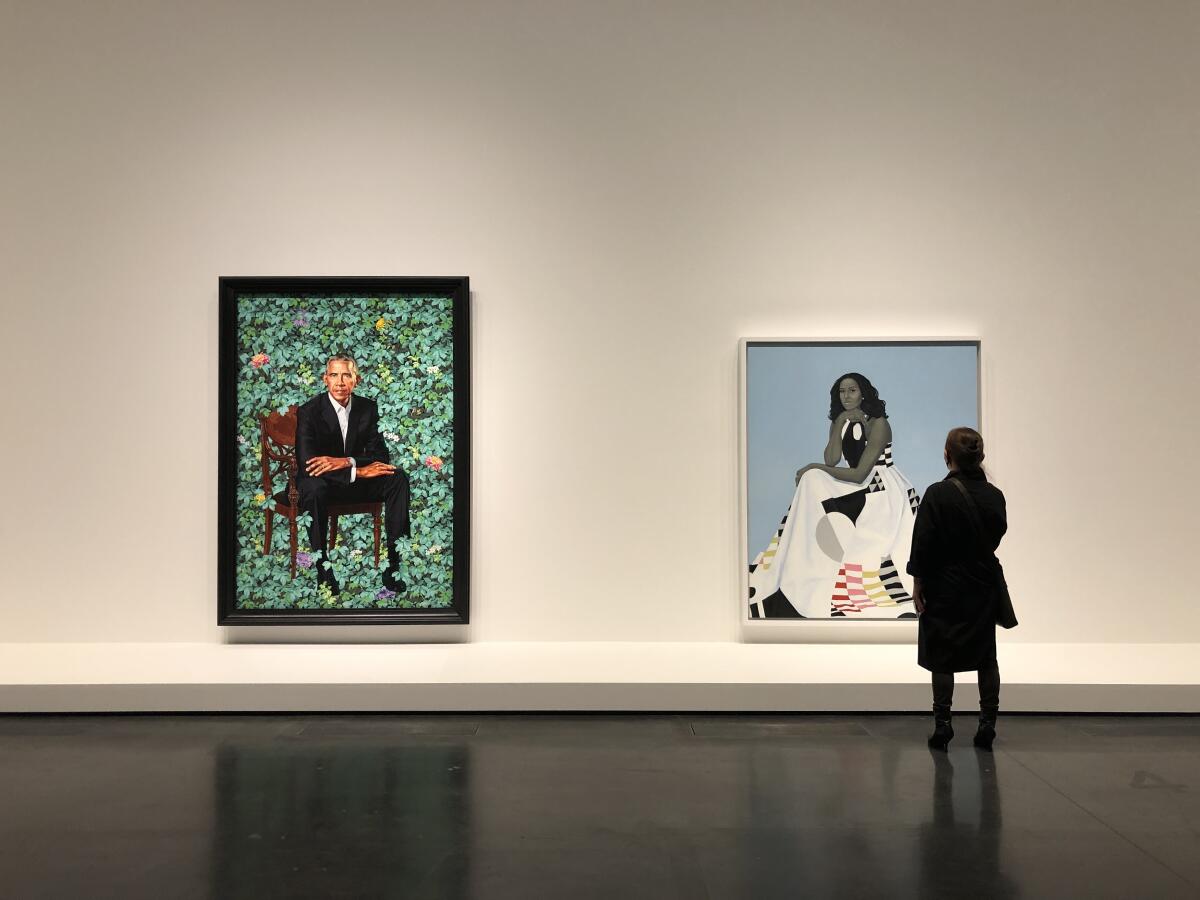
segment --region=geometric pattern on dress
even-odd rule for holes
[[[853,492],[829,498],[821,501],[821,507],[827,513],[839,513],[847,517],[851,522],[856,524],[865,507],[866,500],[870,492],[866,487]]]
[[[916,514],[920,503],[920,498],[914,488],[908,488],[907,492],[909,505],[914,515]]]
[[[891,597],[881,579],[881,574],[880,570],[869,571],[863,570],[863,589],[871,603],[877,607],[893,607],[897,605],[895,600]]]
[[[885,491],[886,487],[877,469],[873,471],[871,480],[867,490],[870,492],[876,492]]]
[[[845,563],[839,571],[838,579],[835,583],[832,599],[832,608],[834,612],[840,612],[844,615],[858,613],[875,606],[864,585],[864,574],[861,564]]]
[[[912,598],[904,588],[894,562],[888,556],[881,563],[879,578],[891,601],[895,604],[912,602]]]
[[[753,572],[760,566],[765,570],[769,570],[778,550],[780,540],[790,514],[790,505],[781,522],[779,527],[772,537],[766,549],[758,554],[748,568]]]
[[[831,616],[845,616],[845,610],[853,608],[847,591],[846,569],[844,565],[839,569],[831,600]]]
[[[840,568],[831,600],[831,617],[846,617],[864,613],[875,608],[893,608],[901,604],[912,602],[912,598],[903,587],[895,564],[889,556],[882,560],[878,570],[867,570],[858,564],[847,563]]]
[[[847,563],[845,567],[847,591],[850,603],[859,608],[864,608],[872,604],[866,594],[863,583],[863,570],[860,564]]]
[[[881,461],[876,465],[882,465],[886,467],[890,467],[894,466],[892,455],[892,444],[888,443],[885,447],[881,456]]]
[[[773,536],[767,548],[763,551],[761,551],[755,561],[756,565],[754,567],[760,566],[765,570],[769,570],[778,550],[779,542],[779,536]]]

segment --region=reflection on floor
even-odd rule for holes
[[[1200,786],[1192,785],[1200,760],[1200,718],[1002,717],[995,754],[977,752],[969,744],[974,724],[964,715],[948,755],[925,748],[926,719],[907,716],[342,716],[0,717],[0,895],[5,897],[234,898],[244,897],[567,898],[1022,897],[1196,897],[1200,890]]]

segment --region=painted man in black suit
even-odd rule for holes
[[[328,359],[322,379],[328,390],[298,407],[297,432],[298,487],[300,508],[310,513],[309,542],[314,552],[326,548],[329,503],[384,502],[388,557],[388,566],[383,575],[384,587],[402,594],[405,589],[400,573],[396,542],[409,533],[409,483],[405,473],[389,462],[389,453],[378,427],[378,408],[374,400],[352,394],[360,379],[355,361],[349,355],[337,354]],[[337,594],[340,588],[331,572],[318,565],[318,580]]]

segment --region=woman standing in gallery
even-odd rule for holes
[[[982,467],[985,454],[982,436],[972,428],[958,427],[949,431],[943,455],[950,474],[927,490],[917,514],[907,571],[914,576],[914,602],[919,615],[918,664],[932,673],[933,707],[936,728],[928,741],[930,747],[944,750],[952,738],[951,711],[955,672],[977,671],[981,714],[974,745],[989,750],[994,740],[1000,688],[995,631],[1004,576],[994,553],[1007,529],[1005,498],[1000,490],[988,482]]]

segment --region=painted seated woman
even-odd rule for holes
[[[834,382],[830,390],[829,437],[822,463],[808,464],[796,473],[796,488],[791,505],[767,548],[750,565],[749,600],[751,618],[914,618],[911,578],[906,571],[918,498],[913,486],[892,462],[892,428],[877,389],[860,373],[847,373]]]

